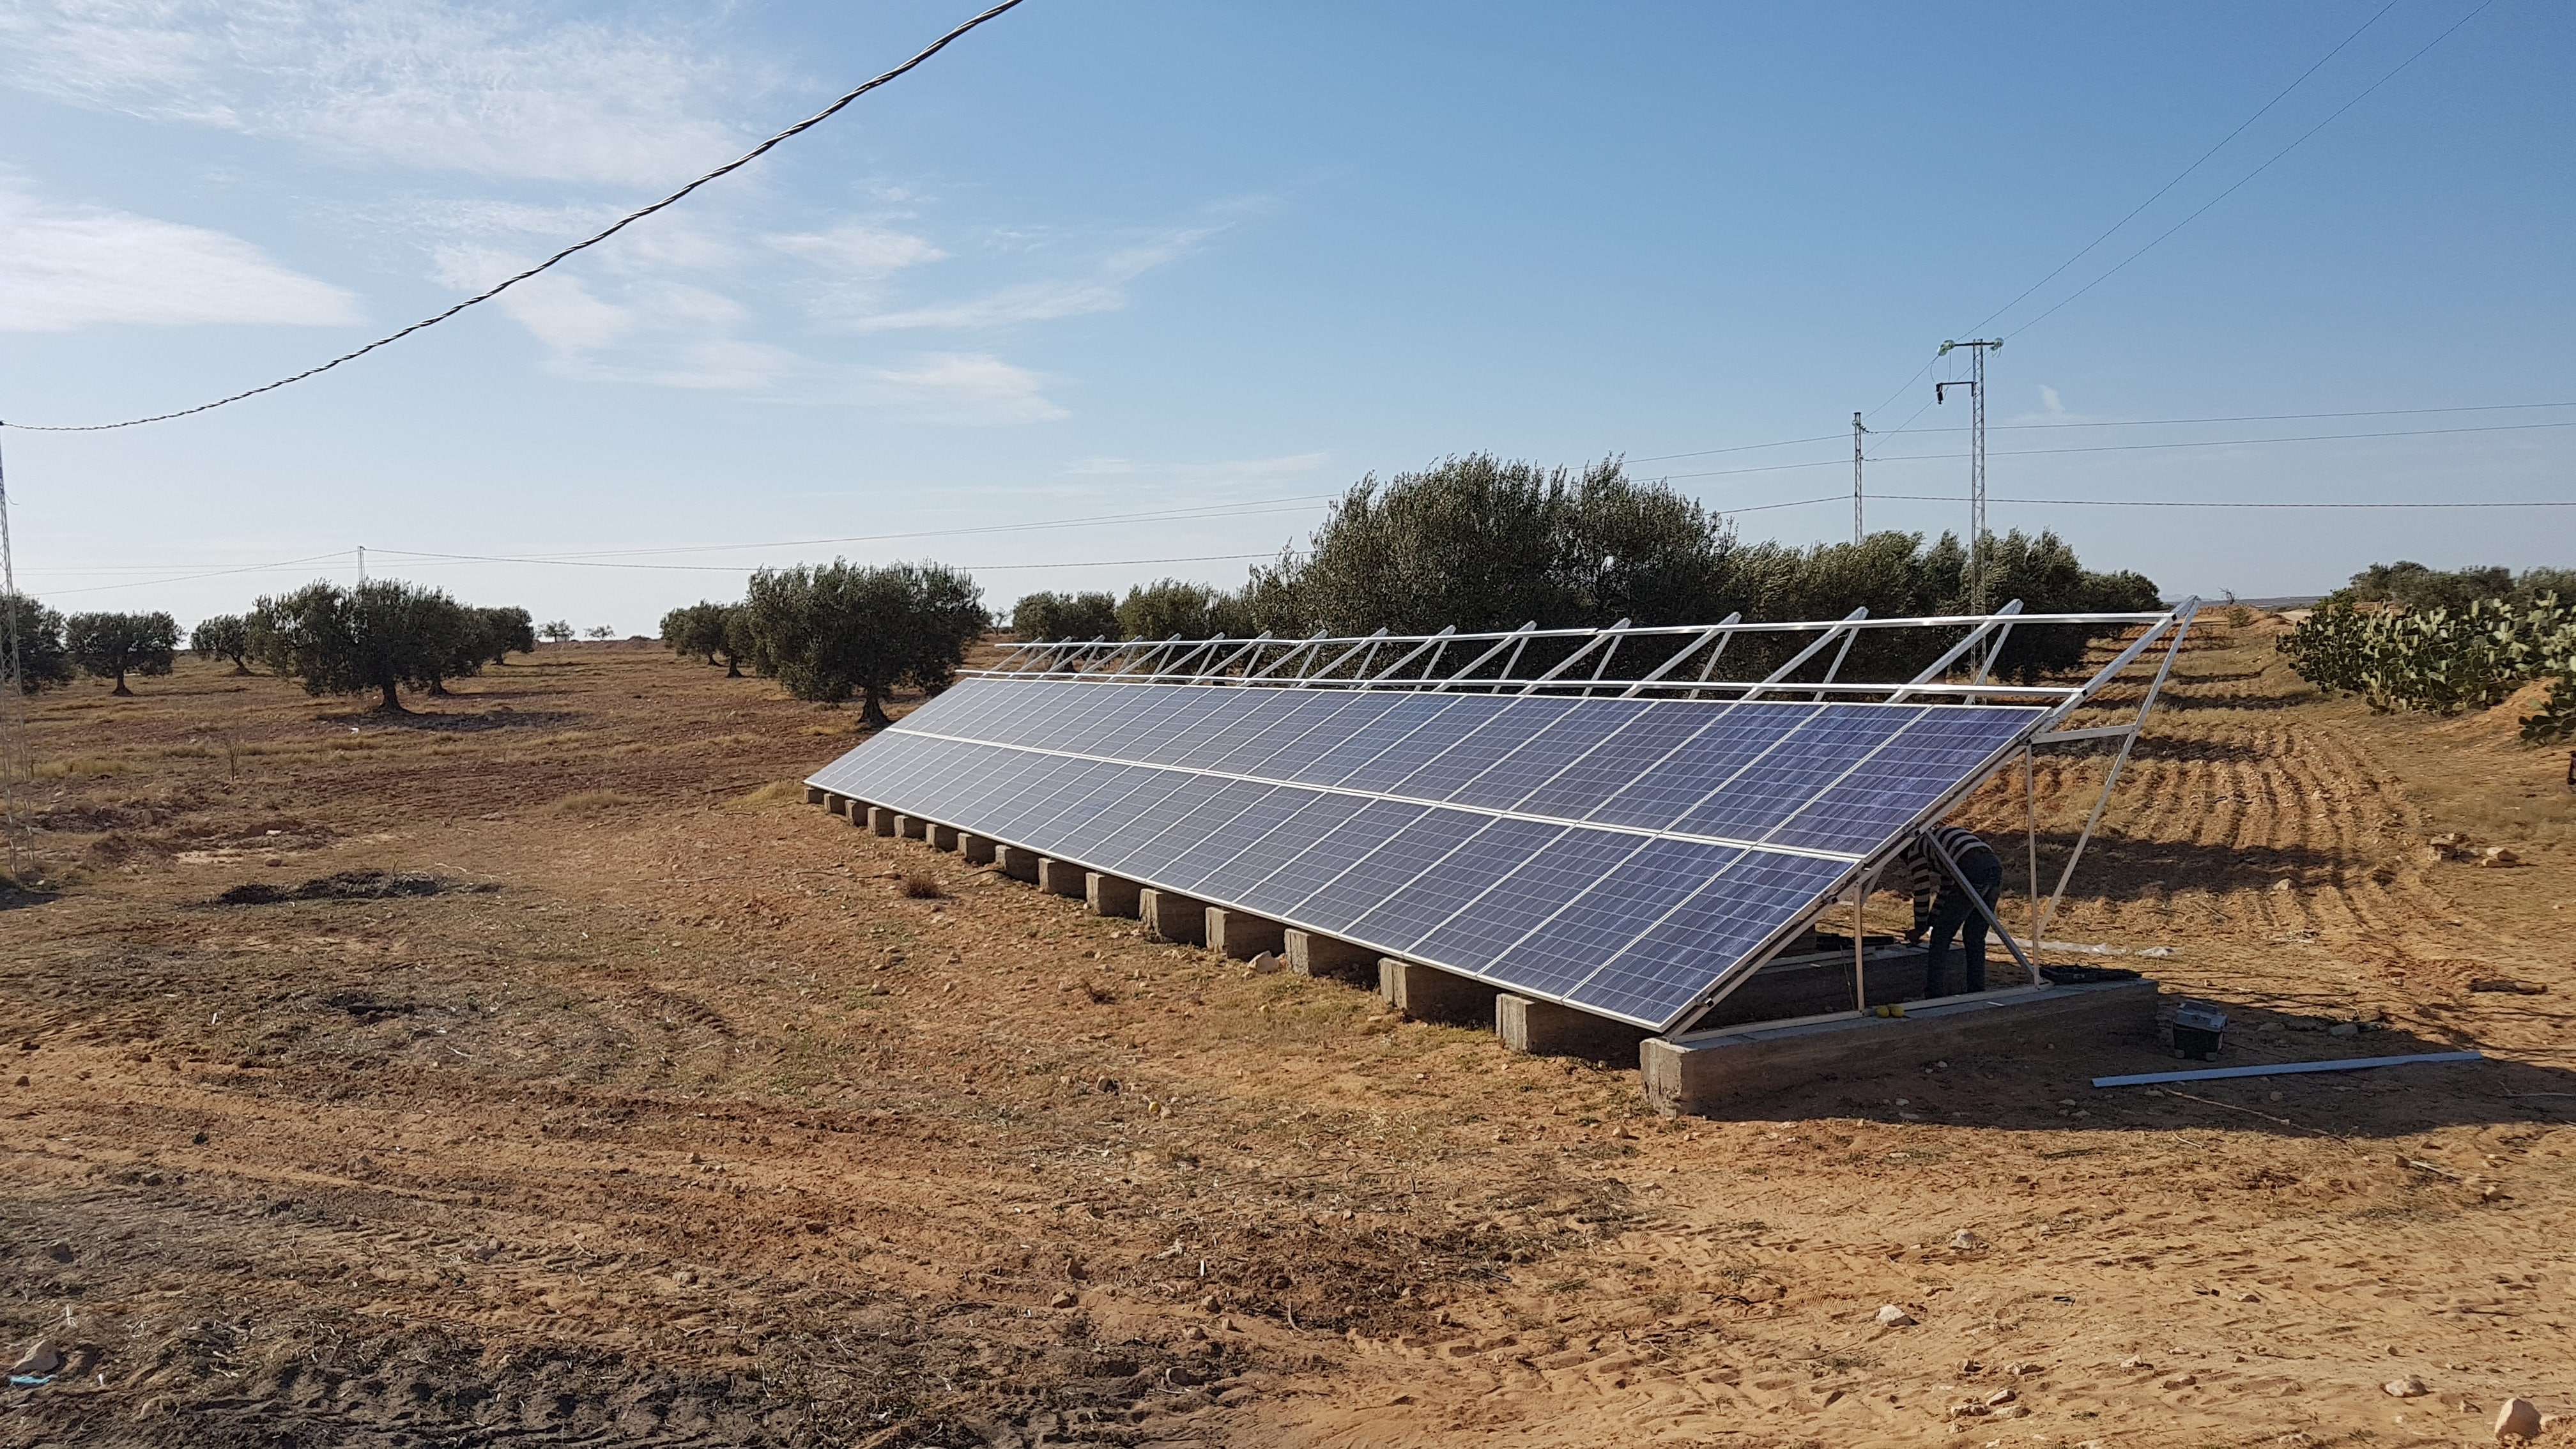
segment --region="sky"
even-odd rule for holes
[[[1966,523],[1965,400],[1932,404],[1945,338],[2001,337],[1989,363],[1991,525],[2058,531],[2092,567],[2142,570],[2172,597],[2321,593],[2371,561],[2576,565],[2576,507],[2224,511],[2133,503],[2576,501],[2576,292],[2572,9],[2528,0],[2166,5],[1232,4],[1030,0],[829,122],[496,301],[322,376],[202,415],[101,433],[0,430],[20,584],[58,609],[170,609],[184,624],[319,577],[400,576],[584,626],[645,633],[675,604],[736,596],[754,565],[931,559],[971,569],[997,609],[1029,589],[1119,589],[1167,575],[1228,585],[1311,530],[1348,486],[1475,450],[1572,467],[1613,455],[1726,513],[1742,538],[1849,538],[1852,413],[1872,426],[1868,525],[1934,533]],[[187,407],[299,371],[443,308],[745,150],[973,13],[949,3],[495,4],[402,0],[0,0],[0,421],[95,424]]]

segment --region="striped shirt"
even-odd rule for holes
[[[1927,838],[1935,842],[1964,869],[1971,854],[1992,854],[1990,847],[1975,834],[1960,827],[1941,826],[1925,831],[1896,858],[1896,866],[1903,874],[1913,899],[1915,931],[1927,931],[1933,919],[1935,895],[1954,885],[1948,870],[1924,843]]]

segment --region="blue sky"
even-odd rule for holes
[[[354,563],[575,621],[645,632],[670,604],[735,594],[753,563],[931,557],[975,568],[996,605],[1030,588],[1117,587],[1167,574],[1233,584],[1354,480],[1477,449],[1571,465],[1615,453],[1728,511],[1745,537],[1847,537],[1851,412],[1881,428],[1873,492],[1960,495],[1960,435],[1963,407],[1930,408],[1933,348],[1979,324],[2137,206],[2373,16],[2382,3],[2164,6],[1177,5],[1032,0],[839,118],[517,293],[321,379],[196,418],[110,433],[3,432],[22,582],[59,608],[164,607],[188,621]],[[930,4],[494,5],[402,0],[0,0],[0,419],[83,424],[185,406],[294,371],[439,308],[728,156],[907,54],[970,11]],[[2398,0],[2333,59],[2112,239],[1993,322],[1991,493],[2003,499],[2431,501],[2570,498],[2576,407],[2147,427],[2148,420],[2572,403],[2576,12],[2527,0]],[[2175,594],[2318,592],[2373,559],[2576,565],[2576,510],[2278,513],[1997,504],[1994,525],[2057,528],[2096,566],[2141,568]],[[2468,23],[2198,218],[2070,302],[2077,290],[2220,194],[2473,10]],[[1964,520],[1964,504],[1886,500],[1871,523],[1933,532]],[[2223,448],[2127,445],[2427,429],[2481,431]],[[580,563],[487,563],[437,555],[593,555]]]

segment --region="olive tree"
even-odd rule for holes
[[[497,665],[505,662],[509,653],[533,654],[537,643],[535,627],[529,611],[522,607],[479,607],[472,611],[479,619],[484,662]]]
[[[245,619],[238,615],[217,615],[203,620],[190,632],[190,648],[199,658],[209,660],[231,660],[236,675],[250,673],[246,662],[251,649],[250,633]]]
[[[1542,627],[1605,625],[1625,616],[1643,625],[1715,620],[1734,607],[1727,587],[1733,536],[1723,519],[1661,484],[1632,481],[1614,459],[1580,472],[1472,454],[1443,460],[1424,472],[1361,480],[1344,495],[1302,551],[1290,550],[1273,566],[1255,570],[1246,598],[1250,617],[1276,633],[1363,633],[1382,627],[1401,633],[1508,629],[1532,620]]]
[[[114,695],[131,696],[127,675],[159,676],[171,674],[179,641],[178,625],[170,613],[157,612],[143,613],[94,612],[70,615],[64,623],[64,644],[79,670],[93,677],[114,679]]]
[[[1059,593],[1039,590],[1019,598],[1010,615],[1010,631],[1022,642],[1053,640],[1086,641],[1122,637],[1122,626],[1118,599],[1108,592]]]
[[[1117,609],[1117,619],[1124,636],[1131,639],[1203,638],[1221,634],[1240,638],[1255,632],[1249,609],[1241,596],[1203,584],[1168,578],[1151,584],[1132,587]]]
[[[710,666],[720,661],[726,665],[728,679],[742,677],[741,663],[750,655],[749,641],[742,618],[742,605],[705,602],[668,611],[661,621],[661,639],[677,654],[697,657]]]
[[[251,617],[251,630],[263,663],[282,676],[297,679],[310,695],[377,693],[381,712],[403,713],[398,686],[429,688],[456,672],[463,639],[469,632],[464,610],[443,592],[393,580],[371,580],[346,589],[324,580],[282,596],[261,599]]]
[[[742,610],[753,664],[760,673],[776,678],[798,699],[837,704],[858,696],[867,726],[887,725],[884,694],[899,684],[934,691],[945,687],[989,622],[978,588],[966,574],[937,564],[861,566],[838,560],[829,565],[757,572],[752,577]]]
[[[64,641],[64,620],[61,614],[22,594],[0,596],[0,688],[15,687],[26,695],[70,684],[77,671]]]
[[[540,627],[538,631],[540,637],[548,642],[559,643],[567,642],[576,637],[575,629],[565,620],[549,621]]]

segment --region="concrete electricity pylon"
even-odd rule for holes
[[[1865,538],[1863,474],[1863,439],[1868,430],[1863,426],[1863,415],[1856,411],[1852,414],[1854,479],[1854,544],[1860,545]]]
[[[1971,516],[1968,550],[1969,613],[1987,613],[1987,486],[1985,422],[1986,396],[1984,369],[1986,354],[2002,345],[2001,339],[1987,340],[1943,341],[1937,355],[1945,357],[1955,349],[1971,349],[1971,374],[1968,379],[1936,382],[1936,405],[1946,401],[1946,388],[1962,385],[1969,390],[1971,409]]]

